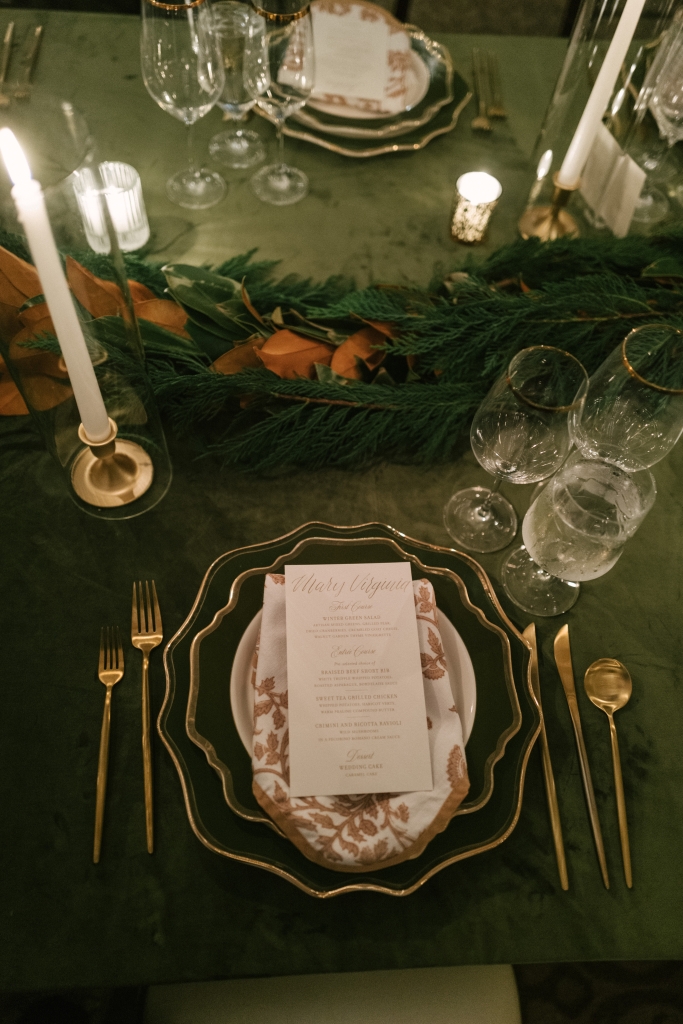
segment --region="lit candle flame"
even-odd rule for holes
[[[23,185],[32,180],[31,170],[22,148],[11,129],[5,127],[0,130],[0,151],[10,177],[14,185]]]

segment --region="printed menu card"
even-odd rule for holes
[[[357,17],[355,5],[347,15],[342,16],[315,8],[312,9],[316,70],[313,96],[335,96],[380,101],[384,101],[388,80],[389,26],[383,18],[362,19],[362,8],[358,9]]]
[[[408,562],[300,565],[285,565],[287,662],[290,736],[290,792],[293,797],[432,790],[432,777],[422,675],[411,573]]]

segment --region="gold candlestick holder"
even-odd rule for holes
[[[109,417],[110,435],[102,441],[95,443],[89,439],[81,423],[78,429],[78,436],[85,446],[76,457],[71,468],[71,483],[76,494],[88,504],[102,508],[108,508],[129,504],[137,499],[149,489],[154,477],[154,468],[150,456],[140,445],[130,440],[117,438],[118,427],[114,421]]]
[[[564,237],[576,238],[580,233],[577,222],[565,208],[572,194],[579,189],[581,182],[577,181],[573,186],[569,188],[562,186],[558,183],[558,173],[553,176],[555,188],[552,203],[548,205],[531,206],[523,213],[518,222],[518,228],[521,235],[524,239],[535,237],[543,241],[549,241]]]

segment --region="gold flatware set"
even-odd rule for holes
[[[44,29],[42,25],[35,26],[29,33],[21,58],[17,82],[11,86],[7,85],[6,80],[13,48],[15,23],[11,21],[6,28],[0,53],[0,107],[5,107],[9,105],[12,98],[22,101],[30,99],[32,86],[32,80],[40,49]]]
[[[143,653],[142,676],[142,735],[143,769],[147,850],[151,855],[154,847],[153,806],[153,789],[150,698],[149,689],[149,655],[163,640],[163,628],[155,581],[133,583],[131,634],[131,644]],[[123,649],[119,627],[103,627],[101,632],[98,671],[98,677],[106,687],[106,693],[99,750],[93,858],[93,863],[98,863],[100,858],[108,768],[112,689],[123,678],[125,669]]]
[[[614,713],[625,706],[632,694],[632,682],[629,672],[621,662],[610,658],[602,658],[592,663],[586,671],[584,678],[585,692],[592,703],[607,714],[609,721],[617,811],[624,875],[627,886],[632,888],[632,872],[624,791]],[[554,637],[554,655],[569,710],[576,742],[583,785],[597,856],[604,885],[609,890],[610,884],[603,838],[578,705],[569,636],[569,627],[565,624]],[[558,804],[541,702],[535,627],[532,623],[523,633],[531,648],[530,675],[532,685],[541,713],[541,743],[545,785],[557,862],[562,888],[568,890],[568,879]]]

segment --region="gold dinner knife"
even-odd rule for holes
[[[541,746],[545,787],[558,869],[562,889],[566,891],[569,887],[566,861],[559,808],[542,706],[538,662],[538,656],[535,624],[531,623],[525,629],[523,635],[532,647],[530,667],[532,687],[538,703],[541,716]]]
[[[558,631],[554,641],[554,653],[557,666],[565,693],[571,717],[579,755],[579,761],[594,839],[604,885],[609,890],[609,880],[604,847],[597,807],[583,735],[576,694],[569,638],[569,628],[567,624]]]

